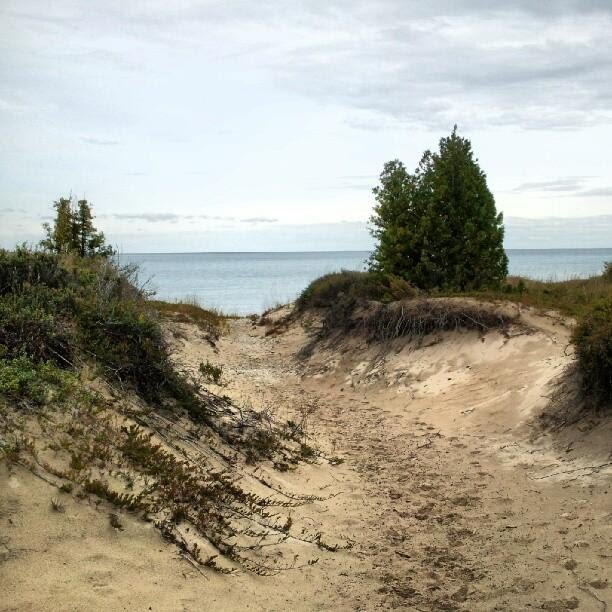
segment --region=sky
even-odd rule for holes
[[[608,0],[428,0],[257,0],[183,0],[79,1],[1,0],[0,17],[0,247],[38,239],[54,200],[69,193],[88,198],[109,241],[124,252],[370,249],[367,223],[374,201],[371,191],[385,162],[397,158],[413,169],[425,149],[432,148],[458,124],[460,134],[469,138],[506,221],[506,245],[511,248],[612,247],[612,2]]]

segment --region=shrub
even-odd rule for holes
[[[603,279],[607,282],[612,282],[612,262],[605,262],[603,271],[602,276]]]
[[[211,382],[215,384],[220,384],[222,376],[223,370],[222,366],[216,366],[212,364],[207,360],[206,363],[201,362],[199,366],[199,370],[203,378],[207,382]]]
[[[123,383],[131,383],[148,400],[155,399],[163,386],[170,366],[166,348],[159,324],[144,313],[142,305],[135,302],[115,300],[105,304],[89,299],[81,299],[79,303],[77,315],[85,351],[106,369],[107,374]]]
[[[60,266],[58,257],[50,254],[39,252],[33,252],[23,247],[19,247],[14,251],[0,250],[0,296],[21,291],[27,286],[40,285],[56,288],[66,286],[68,272]]]
[[[38,405],[42,404],[52,399],[59,400],[63,399],[73,387],[76,379],[72,374],[59,369],[53,364],[49,362],[36,364],[25,355],[14,359],[0,359],[0,395],[16,401],[24,401]]]
[[[92,363],[101,367],[107,380],[130,386],[146,400],[164,403],[168,400],[186,409],[192,418],[203,421],[209,414],[207,400],[202,399],[196,386],[177,373],[171,363],[156,311],[149,306],[145,291],[136,286],[136,270],[130,267],[122,268],[103,258],[80,258],[75,256],[33,252],[21,247],[14,252],[0,251],[0,358],[8,362],[21,358],[29,360],[34,368],[48,364],[61,368],[71,368],[75,361]],[[43,400],[27,378],[35,371],[24,367],[18,372],[14,371],[0,393],[14,397],[21,393],[28,399]]]
[[[575,346],[579,369],[582,375],[585,393],[600,402],[607,403],[612,402],[612,299],[598,301],[578,324],[573,335],[573,342]]]
[[[296,308],[302,311],[309,308],[321,308],[335,306],[341,301],[346,305],[358,301],[370,300],[387,301],[409,297],[412,297],[418,293],[412,285],[403,279],[374,272],[343,271],[327,274],[311,282],[303,291],[296,301]]]
[[[68,323],[60,316],[66,297],[56,290],[49,290],[44,287],[33,287],[20,294],[6,295],[0,299],[0,335],[2,342],[0,349],[0,357],[16,357],[24,353],[36,362],[52,360],[66,368],[72,357],[73,334]]]

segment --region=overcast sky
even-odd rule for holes
[[[65,1],[1,0],[0,19],[0,246],[35,239],[54,199],[69,192],[89,198],[108,238],[125,251],[360,249],[371,245],[365,227],[373,202],[371,191],[384,162],[397,157],[413,168],[424,149],[431,148],[458,123],[461,134],[470,138],[500,208],[507,217],[508,247],[612,246],[612,0],[431,0],[427,2],[404,0],[246,0]]]

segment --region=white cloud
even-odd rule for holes
[[[612,213],[612,177],[608,152],[612,131],[612,3],[608,0],[509,0],[503,3],[486,0],[379,0],[290,0],[232,1],[161,0],[107,1],[61,0],[43,5],[37,0],[5,0],[0,7],[0,56],[3,78],[0,82],[0,205],[40,215],[61,192],[85,193],[112,233],[140,220],[145,236],[170,229],[217,231],[222,223],[251,232],[291,225],[366,219],[373,205],[371,191],[384,162],[397,157],[413,168],[424,148],[431,147],[456,123],[473,141],[501,210],[509,216],[582,216]]]

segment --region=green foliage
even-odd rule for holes
[[[85,492],[89,493],[109,502],[117,507],[125,508],[128,510],[135,510],[140,509],[139,501],[136,495],[125,493],[119,493],[110,488],[108,484],[98,479],[86,480],[83,485]]]
[[[324,275],[311,282],[302,292],[296,301],[296,305],[298,309],[330,307],[341,295],[350,296],[354,298],[379,299],[383,296],[384,290],[379,281],[379,275],[367,272],[344,271]]]
[[[413,174],[408,173],[404,165],[397,160],[385,164],[380,180],[380,185],[373,190],[377,201],[371,221],[374,227],[372,232],[378,243],[371,259],[372,268],[385,274],[403,278],[421,289],[439,289],[465,290],[499,285],[507,273],[507,258],[503,248],[503,227],[501,214],[497,213],[493,196],[487,186],[485,175],[474,158],[469,140],[459,137],[455,126],[451,136],[441,139],[438,153],[425,152],[418,167]]]
[[[130,387],[148,401],[181,406],[196,420],[206,420],[210,413],[196,386],[177,373],[171,363],[155,309],[151,308],[143,291],[136,288],[134,269],[121,269],[105,258],[72,258],[56,254],[32,252],[22,248],[12,252],[0,251],[0,339],[0,359],[9,360],[24,357],[37,367],[48,363],[61,370],[76,367],[75,363],[89,362],[100,368],[108,381]],[[30,388],[37,401],[42,398],[25,380],[21,383],[3,387],[3,395],[23,392],[25,397],[31,397]]]
[[[51,288],[64,287],[67,281],[68,272],[60,266],[58,258],[52,254],[40,252],[33,252],[25,247],[16,247],[15,251],[0,250],[0,296],[7,294],[20,292],[26,287],[34,285],[41,285]]]
[[[145,314],[143,304],[136,301],[116,299],[103,302],[90,295],[79,299],[76,313],[84,348],[106,371],[109,376],[123,383],[132,383],[147,400],[156,399],[166,380],[166,374],[170,369],[168,354],[158,322]]]
[[[216,366],[207,360],[206,363],[201,362],[199,366],[199,370],[205,382],[213,383],[218,385],[221,381],[223,372],[223,366]]]
[[[576,350],[578,365],[581,372],[586,394],[595,398],[603,403],[612,403],[612,299],[606,299],[595,303],[575,328],[573,335],[573,340]]]
[[[72,333],[69,325],[62,320],[59,305],[63,305],[65,296],[56,290],[34,286],[19,294],[10,294],[0,297],[0,330],[2,337],[0,348],[0,357],[16,357],[24,353],[37,362],[48,360],[59,361],[66,367],[72,357]]]
[[[612,262],[606,262],[604,265],[604,269],[602,274],[602,278],[607,282],[608,282],[612,283]]]
[[[39,405],[53,400],[58,401],[64,398],[73,389],[76,379],[71,373],[61,370],[49,362],[35,363],[24,355],[13,359],[0,359],[0,396],[19,402],[24,402]]]
[[[46,236],[40,243],[41,247],[50,252],[60,254],[72,254],[81,257],[101,256],[107,257],[113,254],[113,248],[106,244],[105,235],[94,227],[91,206],[88,201],[84,199],[76,201],[71,196],[67,198],[61,198],[54,203],[56,214],[52,225],[46,223],[42,225]]]
[[[376,272],[365,272],[343,271],[338,273],[327,274],[313,281],[302,293],[296,301],[296,307],[298,311],[304,311],[310,308],[326,308],[323,333],[327,334],[336,329],[345,328],[359,305],[363,305],[370,301],[387,303],[392,301],[416,297],[420,293],[409,282],[401,278]]]

